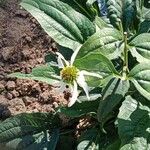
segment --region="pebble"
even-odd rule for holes
[[[8,90],[12,90],[11,91],[15,89],[16,85],[14,81],[9,81],[6,83],[6,87]]]
[[[4,91],[5,90],[5,86],[4,85],[0,83],[0,93]]]
[[[6,94],[7,99],[12,100],[13,99],[13,95],[11,93],[7,93],[7,96]]]
[[[19,96],[19,92],[18,92],[15,90],[14,90],[10,92],[12,94],[13,98],[15,98]]]

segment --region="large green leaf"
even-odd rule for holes
[[[59,73],[59,69],[58,71],[57,67],[51,66],[51,67],[47,65],[42,65],[44,66],[40,66],[36,68],[32,69],[32,73],[30,74],[17,73],[13,73],[8,76],[13,77],[15,77],[23,79],[29,79],[36,80],[48,83],[49,84],[54,84],[58,82],[60,81],[58,80],[60,80],[58,75]]]
[[[138,62],[141,62],[150,61],[150,33],[145,33],[141,34],[135,37],[129,44],[131,47],[132,45],[131,52],[134,58],[135,57],[136,57]]]
[[[116,58],[120,56],[122,51],[120,47],[122,45],[120,45],[122,38],[122,34],[116,29],[109,27],[103,27],[105,23],[101,21],[101,22],[96,21],[98,26],[99,26],[100,30],[96,30],[98,31],[93,35],[84,43],[79,52],[77,58],[79,58],[83,57],[89,53],[89,52],[93,52],[97,53],[97,52],[101,53],[111,59],[112,59]]]
[[[95,32],[95,27],[91,21],[85,16],[74,10],[71,6],[66,3],[65,3],[60,0],[23,0],[21,4],[21,6],[27,10],[29,12],[35,17],[42,27],[47,33],[49,35],[59,44],[65,47],[71,48],[72,49],[76,49],[80,44],[84,43],[85,40]]]
[[[99,104],[98,113],[98,118],[100,122],[105,123],[105,120],[106,122],[108,118],[109,120],[109,116],[112,115],[114,109],[121,101],[125,95],[127,93],[130,86],[129,81],[127,80],[123,80],[115,78],[113,78],[107,85],[104,90],[102,94],[102,99]]]
[[[119,150],[120,142],[116,142],[118,141],[118,138],[116,134],[111,134],[113,133],[109,134],[110,133],[106,134],[102,133],[101,131],[95,128],[91,129],[90,129],[84,132],[79,139],[78,143],[77,150]],[[111,148],[116,148],[114,149],[109,149]]]
[[[103,76],[114,75],[119,75],[119,74],[114,67],[111,61],[106,57],[100,53],[94,53],[96,52],[92,53],[93,52],[89,53],[83,57],[79,59],[76,59],[74,63],[74,64],[78,69],[82,70],[86,70],[92,72],[96,72]]]
[[[120,109],[120,111],[118,117],[118,127],[119,133],[121,140],[121,149],[119,150],[130,150],[128,149],[137,150],[149,150],[150,148],[150,108],[142,105],[135,100],[130,96],[127,96]]]
[[[61,124],[59,117],[55,115],[48,113],[35,113],[31,114],[21,114],[14,117],[8,119],[1,123],[0,124],[0,147],[4,147],[7,150],[25,150],[27,149],[48,150],[48,146],[52,148],[52,150],[56,147],[57,142],[56,143],[55,140],[57,141],[58,138],[58,129],[56,128],[59,128]],[[51,130],[51,134],[47,131],[47,130]],[[56,136],[57,134],[57,138]]]
[[[108,14],[109,19],[110,17],[110,22],[116,27],[119,29],[120,29],[120,22],[124,23],[123,24],[124,30],[127,31],[129,27],[131,27],[134,21],[136,12],[135,5],[135,4],[134,0],[107,0]]]
[[[142,63],[140,64],[139,64],[133,68],[129,74],[129,76],[128,76],[131,81],[132,81],[136,88],[140,93],[142,95],[147,99],[150,100],[150,67],[149,63]]]

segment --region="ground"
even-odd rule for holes
[[[17,72],[30,73],[32,69],[36,66],[41,65],[45,63],[44,58],[50,51],[55,51],[57,50],[55,42],[43,31],[35,19],[31,17],[28,13],[19,6],[19,0],[5,0],[6,2],[2,4],[0,3],[0,118],[5,119],[11,115],[15,115],[19,113],[28,112],[49,112],[54,110],[60,103],[65,105],[68,101],[64,99],[63,95],[56,95],[51,85],[35,81],[10,78],[7,75],[13,72]]]

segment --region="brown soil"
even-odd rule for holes
[[[0,6],[0,118],[4,119],[9,116],[24,112],[49,112],[54,110],[60,104],[66,104],[67,102],[63,97],[63,95],[58,96],[55,95],[54,91],[51,86],[44,83],[36,82],[38,81],[25,80],[8,78],[7,75],[13,72],[17,72],[30,73],[34,67],[45,63],[44,58],[47,53],[51,51],[56,51],[56,46],[54,42],[41,28],[34,18],[33,18],[25,11],[20,8],[18,0],[6,0],[6,3]]]

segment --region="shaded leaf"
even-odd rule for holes
[[[84,103],[84,101],[80,103],[76,102],[72,107],[60,107],[58,110],[58,112],[62,113],[69,117],[78,117],[89,114],[96,114],[98,108],[99,100],[94,100],[92,101],[85,101]],[[82,101],[82,97],[80,97],[81,99]]]
[[[129,76],[128,76],[131,81],[132,81],[136,88],[140,93],[142,95],[147,99],[150,100],[150,67],[149,63],[142,63],[140,64],[139,64],[132,69],[129,74]]]
[[[130,149],[135,150],[146,150],[150,149],[150,109],[147,107],[140,104],[130,96],[127,96],[120,109],[120,111],[118,117],[118,127],[119,133],[121,140],[121,146],[120,150],[126,150]]]
[[[79,12],[87,17],[91,20],[93,20],[96,14],[89,8],[93,6],[90,5],[92,5],[92,1],[93,1],[94,4],[94,0],[93,0],[89,0],[89,2],[85,0],[59,0],[66,3],[69,5],[75,10]]]
[[[119,143],[117,147],[117,144],[114,146],[111,145],[118,140],[118,137],[115,133],[114,135],[107,133],[109,134],[105,134],[103,133],[99,130],[95,128],[91,128],[93,129],[90,129],[84,132],[79,139],[78,142],[77,150],[106,150],[104,149],[109,150],[110,147],[117,148],[114,150],[119,150]],[[111,150],[113,150],[112,148]]]
[[[53,135],[54,130],[53,129],[60,127],[61,123],[59,117],[56,115],[55,115],[48,113],[34,113],[32,114],[21,114],[11,118],[5,120],[4,122],[0,123],[0,145],[6,147],[7,150],[9,149],[14,150],[37,149],[37,150],[48,149],[48,146],[50,146],[50,142],[53,146],[57,144],[53,141],[50,140],[54,138],[54,134],[56,136],[56,131]],[[52,130],[52,135],[50,135],[48,131],[49,129]]]
[[[110,21],[113,25],[115,27],[121,30],[120,26],[121,21],[123,23],[124,31],[127,31],[132,25],[135,20],[136,16],[136,9],[134,0],[107,0],[108,17],[110,18]]]
[[[99,104],[98,113],[98,118],[100,122],[105,123],[109,118],[109,116],[113,114],[113,111],[117,105],[121,102],[127,92],[128,92],[130,85],[128,80],[124,80],[118,79],[113,78],[107,85],[104,90],[102,94],[102,99]]]

